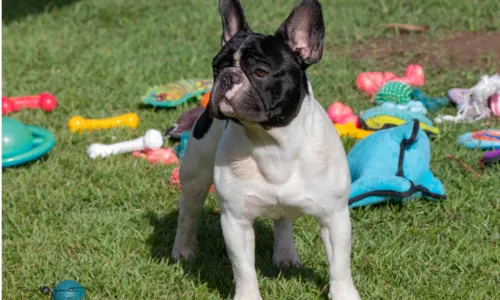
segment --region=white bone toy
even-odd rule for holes
[[[140,137],[136,139],[113,144],[102,144],[96,143],[89,146],[87,151],[88,155],[92,160],[100,156],[104,158],[110,155],[122,153],[126,153],[136,151],[141,151],[146,149],[150,149],[152,150],[156,149],[161,148],[164,143],[163,135],[160,131],[153,129],[149,129],[144,136]]]

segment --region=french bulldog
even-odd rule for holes
[[[320,223],[320,235],[325,247],[329,265],[330,278],[329,297],[335,300],[350,300],[361,299],[352,281],[350,266],[351,242],[351,226],[348,198],[350,187],[350,176],[345,151],[337,132],[322,106],[316,100],[306,73],[308,67],[320,61],[323,51],[324,29],[322,8],[318,0],[303,0],[273,35],[253,33],[245,18],[243,8],[238,0],[219,0],[219,9],[223,24],[222,47],[212,62],[214,82],[209,103],[194,125],[180,170],[181,195],[177,229],[172,254],[174,260],[195,258],[197,244],[197,224],[209,189],[213,182],[221,211],[221,225],[235,280],[235,300],[261,299],[255,267],[255,239],[253,223],[256,216],[274,219],[274,242],[273,263],[282,267],[294,267],[302,264],[297,253],[293,236],[293,220],[305,214],[315,217]]]

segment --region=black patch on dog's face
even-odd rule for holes
[[[213,60],[214,84],[208,109],[211,116],[215,118],[257,123],[267,129],[288,125],[298,113],[302,102],[308,91],[305,71],[310,65],[318,62],[322,55],[324,28],[320,3],[315,0],[303,0],[301,4],[295,8],[286,21],[280,27],[274,35],[259,34],[252,32],[245,19],[242,7],[238,0],[220,0],[220,11],[223,25],[222,48]],[[225,112],[221,109],[223,105]]]

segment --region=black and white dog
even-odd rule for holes
[[[249,300],[261,299],[254,263],[255,240],[253,222],[256,217],[263,216],[274,220],[275,239],[273,263],[282,266],[299,266],[301,262],[296,251],[293,236],[293,220],[304,214],[314,216],[321,224],[321,233],[330,267],[330,297],[334,299],[360,299],[353,283],[350,270],[351,226],[348,204],[350,177],[345,151],[341,141],[325,110],[315,99],[305,72],[310,65],[320,61],[323,49],[324,27],[321,5],[315,0],[303,0],[273,35],[253,33],[246,21],[242,7],[238,0],[220,0],[219,7],[223,26],[222,49],[213,60],[214,83],[209,104],[194,126],[180,170],[182,193],[178,226],[172,253],[174,259],[190,259],[194,257],[197,244],[197,225],[210,185],[214,184],[221,211],[221,224],[236,283],[235,299]]]

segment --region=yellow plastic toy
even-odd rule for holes
[[[342,124],[334,124],[335,127],[340,136],[347,136],[351,138],[358,139],[362,139],[373,133],[375,131],[370,131],[357,128],[354,124],[349,122],[350,123]]]
[[[408,121],[396,117],[390,116],[377,116],[364,120],[364,122],[368,128],[378,130],[383,129],[389,124],[394,126],[398,126]],[[440,132],[439,128],[427,125],[423,122],[420,122],[420,126],[423,131],[434,134],[438,135]]]
[[[110,118],[102,119],[86,119],[80,116],[75,116],[70,119],[68,123],[69,128],[73,132],[82,132],[86,130],[90,131],[91,130],[105,129],[124,126],[134,129],[138,127],[139,117],[134,113],[129,113],[118,116]]]

